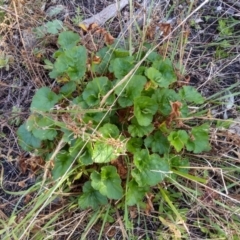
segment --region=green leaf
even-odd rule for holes
[[[145,139],[144,141],[144,145],[152,150],[152,152],[161,154],[168,153],[169,151],[170,146],[168,141],[166,137],[159,131],[157,131],[153,134],[152,134]]]
[[[116,78],[120,79],[127,75],[134,66],[133,61],[131,57],[128,57],[124,58],[116,58],[110,62],[110,67],[112,67],[112,70]]]
[[[154,61],[152,67],[158,70],[161,74],[162,75],[161,80],[158,81],[159,86],[161,87],[168,88],[169,85],[175,82],[176,82],[177,78],[174,72],[174,71],[171,60],[167,58],[168,59],[162,60],[158,60]]]
[[[67,72],[67,68],[68,70],[69,63],[71,63],[71,59],[69,59],[66,57],[66,53],[65,52],[61,52],[57,57],[57,58],[54,64],[53,65],[53,69],[49,73],[50,78],[55,78],[59,77],[65,73],[66,74]]]
[[[101,75],[105,73],[108,69],[108,66],[113,56],[112,52],[108,47],[104,47],[100,49],[96,54],[97,57],[100,57],[101,61],[100,63],[96,64],[92,63],[92,70],[94,73],[101,74]]]
[[[58,20],[52,20],[54,21],[49,21],[45,24],[47,32],[52,34],[56,34],[63,28],[63,24],[62,21]]]
[[[57,136],[57,132],[54,127],[55,127],[53,121],[50,119],[46,117],[38,116],[40,117],[35,117],[34,126],[32,126],[32,132],[35,137],[40,139],[41,140],[55,140],[53,139]]]
[[[83,98],[89,106],[95,106],[99,104],[101,100],[102,97],[112,88],[112,84],[108,79],[107,77],[97,77],[99,78],[95,78],[90,82],[88,83],[85,89],[82,94]],[[114,101],[114,97],[113,95],[108,98],[106,103],[110,105]]]
[[[56,78],[66,74],[68,75],[71,81],[74,81],[79,82],[84,75],[85,75],[86,70],[87,56],[87,52],[84,46],[76,46],[71,48],[66,51],[59,53],[56,60],[54,64],[53,70],[48,75],[52,78]]]
[[[139,187],[136,181],[132,180],[128,183],[127,187],[126,198],[126,202],[128,206],[132,206],[138,204],[142,202],[145,195],[149,190],[149,186]]]
[[[77,44],[80,40],[80,39],[79,35],[71,31],[64,31],[59,34],[58,41],[57,41],[59,45],[60,45],[62,49],[67,50],[65,49],[70,49],[77,45]]]
[[[29,152],[39,148],[41,147],[41,140],[35,137],[32,133],[27,130],[26,125],[27,124],[22,124],[17,131],[18,138],[18,142],[22,149]]]
[[[65,85],[61,87],[60,92],[62,94],[65,96],[69,96],[71,94],[75,91],[77,86],[76,82],[71,81],[65,84]]]
[[[111,161],[112,160],[116,159],[118,155],[117,154],[113,146],[109,145],[106,143],[101,142],[97,142],[93,145],[92,154],[92,158],[94,162],[99,163],[106,163]]]
[[[25,124],[26,125],[26,129],[31,132],[35,127],[36,119],[40,117],[42,115],[36,114],[31,114],[28,118]]]
[[[119,136],[119,130],[117,126],[113,124],[107,123],[102,126],[104,127],[99,128],[99,132],[103,134],[103,137],[109,138],[113,138],[117,139]]]
[[[121,107],[125,107],[133,105],[133,102],[136,97],[140,96],[141,93],[144,88],[145,83],[146,85],[147,80],[144,76],[138,75],[134,75],[130,80],[130,81],[123,84],[115,90],[115,93],[119,96],[118,101],[118,102]],[[123,87],[125,87],[124,91],[122,91]]]
[[[200,153],[204,151],[208,151],[212,148],[211,147],[209,143],[209,126],[207,123],[203,124],[203,125],[195,127],[192,128],[190,136],[191,136],[188,141],[186,145],[188,151],[192,151],[195,153]]]
[[[63,176],[70,166],[73,160],[73,159],[69,153],[69,152],[62,150],[56,156],[54,160],[54,167],[52,171],[53,176],[54,180],[55,180]]]
[[[188,105],[183,99],[182,105],[180,109],[181,115],[182,118],[186,118],[190,116],[188,115],[192,115],[190,111],[189,110],[189,106],[188,108],[189,103]]]
[[[171,155],[169,157],[171,164],[172,168],[173,168],[179,171],[179,172],[188,173],[189,171],[189,165],[190,167],[189,160],[186,158],[182,158],[181,156]]]
[[[50,60],[46,59],[44,59],[44,65],[45,63],[44,68],[44,69],[51,70],[53,69],[53,64]]]
[[[88,109],[89,107],[85,101],[83,100],[82,95],[81,95],[77,97],[72,100],[72,103],[76,105],[81,109]]]
[[[168,87],[168,85],[165,85],[167,84],[162,82],[163,78],[161,73],[156,69],[152,67],[149,68],[147,68],[145,72],[145,74],[148,78],[149,79],[152,81],[156,82],[161,87]]]
[[[77,161],[78,160],[79,163],[85,165],[89,165],[93,163],[93,160],[89,149],[89,145],[84,146],[85,144],[85,142],[81,139],[79,138],[71,143],[71,147],[69,149],[69,153],[74,160],[78,155]],[[79,155],[80,151],[82,153]]]
[[[65,125],[62,129],[61,127],[61,132],[63,133],[62,137],[62,141],[65,143],[72,144],[70,143],[74,140],[74,136],[73,132],[65,128]]]
[[[127,151],[128,151],[132,153],[134,153],[141,150],[143,142],[141,138],[131,138],[127,143]]]
[[[77,139],[72,140],[70,144],[69,151],[69,153],[74,160],[76,157],[82,149],[84,147],[84,143],[82,139],[81,138],[77,138]]]
[[[47,28],[45,24],[44,25],[34,28],[33,27],[33,32],[36,36],[38,38],[44,38],[47,33]]]
[[[106,115],[106,112],[104,111],[101,112],[89,113],[84,114],[83,120],[86,124],[87,123],[90,121],[94,124],[98,124],[99,122],[106,123],[110,121],[110,114],[112,113],[110,113]]]
[[[148,55],[147,60],[151,62],[158,61],[162,60],[162,56],[160,55],[158,55],[160,54],[154,51],[152,52]]]
[[[89,149],[89,147],[85,147],[84,151],[83,152],[78,159],[78,160],[81,164],[86,165],[84,166],[90,165],[94,162],[93,161],[91,153]]]
[[[142,137],[149,134],[150,133],[154,130],[154,128],[153,124],[151,124],[147,126],[143,126],[139,125],[139,124],[136,119],[137,118],[133,118],[131,121],[131,125],[128,126],[128,131],[131,135],[133,137]]]
[[[85,47],[81,46],[76,46],[72,48],[67,50],[66,53],[66,57],[71,60],[68,64],[68,66],[67,73],[72,81],[77,81],[80,79],[85,75],[87,62],[87,52]]]
[[[41,111],[45,112],[50,110],[50,109],[54,107],[55,104],[59,101],[61,97],[51,91],[51,89],[47,87],[42,87],[36,92],[32,100],[31,106],[30,107],[31,111]]]
[[[156,101],[150,98],[151,97],[142,96],[140,97],[135,98],[134,103],[134,115],[136,118],[140,126],[149,126],[153,119],[153,115],[157,112],[158,107]]]
[[[57,59],[60,55],[64,54],[66,52],[62,49],[58,49],[58,50],[54,52],[53,57],[53,58]]]
[[[172,131],[168,137],[168,139],[171,145],[175,148],[177,152],[180,152],[184,147],[187,143],[189,139],[189,137],[186,131],[184,130],[180,130],[176,131]]]
[[[92,182],[91,184],[93,188],[99,191],[102,195],[106,196],[110,199],[115,199],[117,200],[121,198],[123,194],[123,190],[121,186],[121,180],[119,176],[115,167],[111,166],[105,166],[101,168],[101,173],[96,172],[96,171],[92,173],[90,177],[91,177]]]
[[[192,102],[196,104],[200,104],[204,103],[204,98],[202,96],[194,87],[190,86],[182,86],[184,87],[179,90],[179,95],[181,96],[182,100],[184,100],[188,102]]]
[[[169,165],[168,161],[164,158],[160,158],[158,154],[154,154],[150,155],[149,154],[147,150],[144,149],[139,152],[134,153],[134,163],[136,167],[132,172],[133,177],[140,187],[147,186],[147,185],[152,186],[154,186],[164,180],[164,179],[167,173],[168,175],[169,169]]]
[[[85,183],[83,187],[83,193],[78,200],[78,204],[81,209],[85,209],[90,207],[95,210],[101,206],[102,205],[106,205],[108,201],[106,197],[101,194],[91,186],[91,182],[89,181]]]
[[[167,116],[170,114],[172,109],[171,106],[170,102],[172,102],[180,100],[180,98],[179,96],[174,90],[170,89],[156,89],[154,94],[153,97],[154,98],[158,105],[158,109],[162,115]]]

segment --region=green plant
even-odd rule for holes
[[[218,38],[218,42],[216,43],[217,47],[216,49],[215,56],[217,59],[221,59],[229,57],[233,54],[231,54],[231,48],[237,43],[234,43],[234,34],[237,24],[239,24],[239,21],[238,21],[233,18],[228,18],[224,19],[219,19],[218,22],[218,26],[217,28],[219,32]]]
[[[48,34],[58,34],[63,28],[63,22],[59,20],[52,20],[54,21],[49,21],[46,23],[40,26],[33,29],[33,31],[37,38],[42,38],[46,36]]]
[[[0,10],[0,23],[4,22],[6,12],[1,9]],[[1,7],[4,6],[4,0],[0,0],[0,5]]]
[[[77,7],[76,10],[76,14],[72,19],[72,23],[73,21],[74,25],[78,26],[82,21],[83,19],[82,12],[80,7]]]
[[[15,125],[18,126],[22,123],[21,122],[20,116],[21,110],[22,109],[16,106],[13,106],[12,109],[12,116],[9,121],[10,126],[11,125]]]
[[[13,56],[9,55],[7,55],[4,53],[0,53],[0,69],[5,68],[8,72],[10,67],[10,66],[14,61],[14,60]]]
[[[233,27],[231,19],[220,19],[218,22],[218,28],[220,35],[225,37],[227,36],[231,36],[233,33]]]
[[[175,178],[179,175],[191,178],[184,168],[189,165],[187,157],[181,157],[184,151],[199,153],[210,150],[209,137],[209,124],[205,123],[195,126],[190,122],[184,124],[181,118],[193,117],[193,113],[189,111],[188,104],[202,104],[204,99],[194,87],[184,86],[178,89],[176,87],[177,78],[170,60],[161,56],[156,52],[152,52],[145,57],[146,52],[142,52],[141,57],[143,63],[139,68],[134,68],[139,60],[137,55],[130,56],[126,50],[109,46],[105,47],[89,58],[84,46],[79,46],[80,37],[71,31],[65,31],[60,34],[58,40],[59,49],[54,54],[55,62],[45,61],[47,68],[51,70],[49,76],[59,82],[60,90],[56,93],[48,87],[41,87],[34,96],[31,105],[31,114],[27,120],[18,130],[19,145],[25,150],[33,153],[52,163],[52,175],[55,181],[70,171],[69,179],[77,179],[83,184],[82,193],[78,199],[79,207],[83,209],[90,207],[94,209],[106,204],[109,199],[115,200],[126,199],[127,206],[141,205],[145,194],[151,192],[151,187],[155,186],[169,177]],[[101,63],[90,60],[97,56]],[[124,83],[121,79],[129,75]],[[134,74],[130,76],[129,72],[134,70]]]

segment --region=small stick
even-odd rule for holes
[[[115,17],[119,11],[125,7],[128,3],[130,1],[126,0],[121,0],[119,3],[113,4],[110,5],[97,14],[93,16],[90,18],[86,19],[82,22],[83,24],[88,26],[93,23],[97,23],[98,25],[102,25],[111,18]]]

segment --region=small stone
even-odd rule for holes
[[[37,40],[35,36],[32,32],[33,31],[26,29],[28,30],[23,30],[22,32],[22,36],[25,46],[26,50],[30,50],[34,49],[35,46],[37,42]]]

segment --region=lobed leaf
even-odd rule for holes
[[[61,150],[56,156],[54,160],[54,167],[52,171],[53,178],[56,180],[57,179],[64,175],[70,166],[73,160],[73,159],[69,153],[70,152],[64,151],[66,150]]]
[[[127,143],[127,151],[128,151],[134,154],[136,152],[140,151],[142,147],[143,142],[142,139],[143,138],[131,138]]]
[[[187,158],[182,158],[181,156],[175,155],[170,155],[169,157],[171,164],[172,168],[173,168],[179,171],[180,172],[184,173],[188,173],[189,171],[189,165],[190,167],[189,159]]]
[[[66,51],[66,55],[67,59],[70,59],[70,61],[68,64],[68,68],[66,73],[67,73],[72,81],[78,81],[85,75],[87,62],[87,52],[85,47],[81,46],[76,46]]]
[[[94,73],[101,74],[101,75],[105,73],[108,69],[108,66],[113,56],[112,51],[107,47],[103,47],[105,48],[101,48],[96,54],[96,58],[97,56],[100,60],[100,63],[92,63],[92,70]]]
[[[211,148],[209,141],[209,125],[206,123],[200,126],[194,127],[193,127],[191,131],[191,137],[188,141],[186,145],[188,151],[192,151],[195,153],[200,153],[204,151],[209,151]]]
[[[115,92],[119,97],[118,100],[118,102],[121,107],[125,107],[132,106],[133,104],[134,99],[139,96],[144,88],[145,84],[146,84],[147,80],[144,76],[138,75],[134,75],[129,81],[116,89]],[[122,90],[125,86],[125,88],[122,92]]]
[[[77,156],[78,157],[77,160],[78,162],[86,166],[92,164],[93,162],[92,156],[89,147],[89,145],[85,146],[85,142],[80,138],[77,139],[76,138],[74,142],[73,140],[69,149],[69,153],[74,160]],[[78,153],[82,152],[81,153],[81,154]]]
[[[18,138],[18,142],[20,146],[21,146],[23,150],[30,152],[41,147],[41,145],[42,141],[34,136],[32,133],[27,130],[26,123],[25,123],[18,128],[17,132]]]
[[[190,86],[184,86],[179,90],[179,94],[182,99],[188,102],[192,102],[196,104],[202,104],[204,102],[204,98],[202,96],[194,87]]]
[[[161,182],[166,176],[166,175],[169,171],[169,165],[168,161],[164,158],[160,158],[159,154],[155,154],[149,155],[148,151],[144,149],[143,148],[140,152],[136,152],[134,155],[134,163],[136,167],[132,172],[133,177],[140,187],[147,186],[153,186]]]
[[[117,200],[121,198],[123,194],[123,190],[121,184],[121,180],[119,176],[115,167],[111,166],[105,166],[101,168],[101,173],[99,173],[95,171],[90,176],[92,181],[91,184],[93,188],[99,191],[102,195],[106,196],[110,199],[115,199]]]
[[[46,112],[53,108],[58,101],[59,101],[61,97],[51,91],[51,89],[47,87],[42,87],[36,92],[32,100],[31,106],[30,107],[31,111],[41,111]]]
[[[165,116],[169,116],[172,110],[172,108],[170,102],[174,102],[180,100],[180,98],[178,94],[173,90],[171,89],[156,89],[154,94],[153,95],[153,100],[154,98],[158,105],[158,109],[161,114]]]
[[[82,94],[83,100],[85,100],[88,105],[91,106],[95,106],[99,104],[101,100],[102,97],[112,88],[112,84],[108,79],[107,77],[97,77],[99,78],[95,78],[90,82],[88,83],[85,89]],[[114,100],[114,96],[110,96],[107,101],[107,104],[111,104]]]
[[[131,135],[133,137],[142,137],[149,134],[150,133],[154,130],[154,128],[153,124],[149,124],[148,126],[143,126],[139,125],[138,120],[137,122],[136,118],[133,118],[131,122],[131,125],[128,126],[128,131]]]
[[[97,142],[93,145],[92,150],[92,158],[95,163],[106,163],[111,161],[112,160],[116,159],[118,155],[117,154],[114,147],[103,142]]]
[[[77,86],[76,82],[71,81],[69,82],[65,84],[63,84],[65,85],[61,87],[60,92],[62,94],[65,96],[69,96],[70,95],[76,90]]]
[[[172,131],[168,137],[168,139],[171,145],[175,148],[177,152],[180,152],[184,147],[187,143],[189,139],[189,137],[186,131],[184,130],[180,130],[176,131]]]
[[[131,180],[128,184],[127,186],[126,197],[126,202],[128,206],[132,206],[136,204],[138,204],[143,201],[143,199],[145,195],[149,190],[149,186],[139,187],[137,182],[135,180]]]
[[[145,71],[145,74],[148,78],[149,79],[152,81],[153,81],[159,85],[161,87],[168,87],[166,86],[168,85],[164,84],[162,75],[158,70],[153,67],[149,67],[151,68],[147,68]]]
[[[120,133],[119,134],[119,130],[117,126],[113,124],[107,123],[105,124],[100,128],[99,127],[99,132],[103,134],[103,137],[110,138],[116,138],[114,139],[118,138]]]
[[[108,201],[106,197],[99,193],[99,191],[95,190],[92,186],[90,181],[88,181],[84,184],[83,188],[83,192],[79,198],[78,200],[78,204],[81,209],[85,209],[90,207],[95,210],[96,209],[100,207],[102,205],[106,205]]]
[[[152,152],[161,154],[168,153],[169,151],[170,145],[167,139],[160,131],[157,131],[153,134],[152,134],[146,138],[145,137],[144,144],[144,145],[152,150]]]
[[[116,58],[111,61],[110,66],[110,72],[111,70],[114,74],[116,78],[120,79],[127,75],[134,66],[133,62],[133,58],[129,57],[125,57],[127,58]]]
[[[152,67],[156,69],[160,72],[162,76],[160,82],[159,81],[159,86],[164,88],[168,88],[169,85],[175,82],[176,82],[177,78],[175,73],[174,70],[171,60],[167,58],[168,59],[162,60],[157,60],[153,62]]]
[[[63,52],[59,52],[59,53],[53,67],[53,70],[48,75],[52,78],[56,78],[66,74],[68,75],[71,81],[74,81],[79,82],[84,75],[85,75],[87,62],[87,52],[85,47],[81,46],[75,46]]]
[[[57,34],[63,27],[63,22],[59,20],[52,20],[54,21],[49,21],[45,24],[46,30],[49,33],[53,34]]]
[[[156,102],[152,99],[149,97],[145,96],[141,96],[134,99],[134,115],[136,118],[140,126],[146,126],[150,125],[153,119],[153,115],[157,112],[158,107]]]
[[[33,129],[32,127],[32,132],[35,137],[40,139],[41,140],[54,140],[57,135],[57,130],[56,132],[55,127],[52,120],[46,117],[45,117],[40,116],[35,118],[35,123]]]
[[[60,45],[63,50],[71,49],[72,48],[77,45],[77,44],[80,40],[80,39],[79,35],[71,31],[64,31],[59,34],[58,41],[57,41],[59,45]]]

